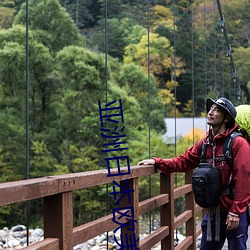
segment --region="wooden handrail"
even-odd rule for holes
[[[167,175],[160,173],[160,194],[143,201],[139,202],[139,189],[138,178],[142,176],[147,176],[158,173],[154,166],[134,166],[130,168],[130,174],[107,177],[107,170],[100,170],[70,174],[23,180],[5,183],[0,184],[0,206],[22,202],[40,198],[44,198],[44,240],[26,247],[25,250],[34,249],[40,250],[44,249],[49,250],[72,250],[75,245],[85,242],[102,233],[115,229],[117,226],[114,221],[113,214],[108,215],[94,221],[73,228],[73,212],[72,191],[110,183],[114,181],[119,182],[121,186],[125,187],[128,183],[130,188],[134,190],[131,194],[131,199],[134,210],[134,215],[133,220],[137,221],[134,232],[136,238],[139,238],[139,216],[151,211],[159,206],[161,213],[161,223],[160,228],[137,243],[137,247],[141,249],[147,250],[154,246],[156,243],[161,242],[161,250],[178,249],[196,249],[196,238],[201,232],[200,227],[196,227],[196,213],[200,212],[201,208],[196,205],[193,198],[192,189],[190,180],[191,174],[187,173],[185,178],[186,184],[175,189],[174,188],[173,174]],[[174,230],[184,224],[186,224],[187,231],[185,240],[175,248],[174,245]],[[176,218],[174,216],[174,200],[181,196],[185,196],[185,204],[186,210]],[[126,227],[122,227],[122,236],[131,235],[131,231],[127,230]],[[121,199],[120,206],[126,208],[129,204],[127,199]],[[118,169],[112,169],[110,173],[114,174],[118,173]],[[126,167],[120,169],[120,173],[127,171]],[[125,219],[119,221],[124,223]]]

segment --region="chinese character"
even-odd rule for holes
[[[131,231],[135,231],[135,222],[138,221],[131,218],[134,218],[134,209],[132,205],[131,207],[115,208],[113,210],[113,217],[112,221],[113,221],[117,224],[121,226],[117,228],[114,231],[115,234],[116,232],[119,228],[131,226],[133,228],[126,228]],[[125,217],[127,222],[123,223],[118,221]],[[117,219],[116,217],[116,211],[120,216]],[[131,212],[130,214],[128,213]]]
[[[133,250],[141,250],[137,247],[136,242],[140,241],[139,240],[139,237],[136,241],[136,237],[134,232],[133,235],[133,239],[131,235],[130,235],[125,234],[125,238],[126,244],[125,246],[123,242],[124,241],[122,235],[120,235],[121,240],[121,244],[120,245],[118,240],[117,240],[115,235],[114,234],[114,239],[117,244],[121,247],[120,250],[130,249]],[[129,235],[129,239],[128,238]]]
[[[114,146],[114,149],[108,149],[101,151],[103,152],[107,152],[114,151],[125,150],[129,148],[117,148],[120,147],[120,144],[125,144],[126,142],[127,141],[121,142],[118,140],[122,137],[126,137],[126,135],[119,135],[119,132],[116,132],[118,127],[117,125],[114,129],[114,132],[111,133],[115,135],[114,136],[110,136],[106,134],[101,133],[100,135],[106,138],[112,138],[114,142],[110,143],[103,144],[103,146]],[[101,127],[100,131],[103,131],[110,132],[110,129],[102,129]],[[123,129],[122,127],[121,132],[123,132],[125,128],[123,125]]]
[[[99,111],[101,123],[102,128],[103,126],[103,122],[102,118],[108,117],[121,116],[121,120],[123,124],[124,122],[123,113],[121,99],[119,99],[119,102],[120,106],[118,107],[108,107],[110,106],[116,102],[116,101],[111,102],[105,105],[106,108],[102,109],[101,106],[100,101],[98,101],[99,107]],[[105,111],[110,111],[113,110],[111,111],[117,110],[121,112],[117,114],[116,113],[114,114],[110,114],[102,115],[102,112]],[[114,122],[114,123],[118,123],[118,121],[113,119],[107,118],[107,121]]]
[[[107,177],[112,176],[125,175],[130,174],[130,172],[129,157],[127,156],[121,156],[119,157],[105,158],[106,162],[107,160],[108,173]],[[120,165],[119,159],[120,161],[121,159],[125,159],[127,160],[127,164],[128,170],[127,172],[121,172]],[[114,161],[112,160],[116,160],[117,167],[118,171],[118,173],[111,174],[110,161]]]
[[[128,179],[126,179],[127,189],[121,186],[115,181],[112,182],[115,184],[113,187],[113,191],[115,192],[108,193],[111,195],[112,193],[114,196],[115,201],[117,197],[116,198],[116,194],[123,194],[118,200],[115,204],[118,205],[121,199],[126,195],[128,195],[129,204],[131,204],[131,200],[130,195],[131,192],[134,192],[134,190],[130,190],[129,188],[129,184]],[[125,191],[122,191],[116,192],[115,187],[115,185],[118,187],[119,187]]]

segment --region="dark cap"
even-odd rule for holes
[[[208,113],[212,105],[215,104],[219,106],[225,110],[231,115],[234,120],[235,120],[237,112],[234,105],[227,99],[223,97],[221,97],[221,98],[213,100],[214,99],[208,98],[206,101],[206,105],[207,113]]]

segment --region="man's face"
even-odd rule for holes
[[[215,104],[213,104],[210,109],[208,113],[207,114],[207,124],[215,128],[218,127],[220,127],[223,122],[224,122],[225,116],[224,110],[222,108]]]

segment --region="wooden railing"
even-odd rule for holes
[[[114,230],[118,226],[113,220],[113,215],[111,214],[91,222],[81,225],[77,227],[73,227],[73,211],[72,192],[75,190],[83,189],[113,182],[113,180],[120,183],[120,185],[125,187],[128,181],[130,188],[134,190],[131,194],[131,200],[134,211],[134,215],[133,219],[136,220],[134,233],[137,240],[139,237],[139,216],[160,207],[160,227],[151,234],[137,242],[137,249],[144,250],[148,250],[156,244],[161,241],[161,249],[166,250],[175,249],[179,250],[184,249],[196,249],[196,238],[200,235],[201,231],[200,227],[196,225],[196,215],[201,209],[194,202],[190,181],[191,177],[191,173],[186,173],[186,184],[178,188],[174,189],[174,181],[173,174],[167,175],[160,173],[160,194],[143,201],[139,203],[139,195],[138,178],[141,176],[147,176],[155,174],[157,170],[152,166],[135,166],[130,168],[130,174],[107,177],[107,170],[101,170],[54,176],[24,180],[0,184],[0,206],[22,202],[40,198],[43,198],[44,210],[44,240],[26,247],[22,249],[29,250],[72,250],[73,247],[103,233]],[[181,196],[185,196],[185,211],[176,218],[174,216],[174,200]],[[186,228],[186,238],[174,248],[174,230],[185,224]],[[130,235],[132,232],[125,227],[122,227],[121,236]],[[128,199],[122,199],[120,203],[121,207],[128,207]],[[113,168],[111,174],[115,174],[118,170]],[[120,172],[125,171],[122,167]]]

